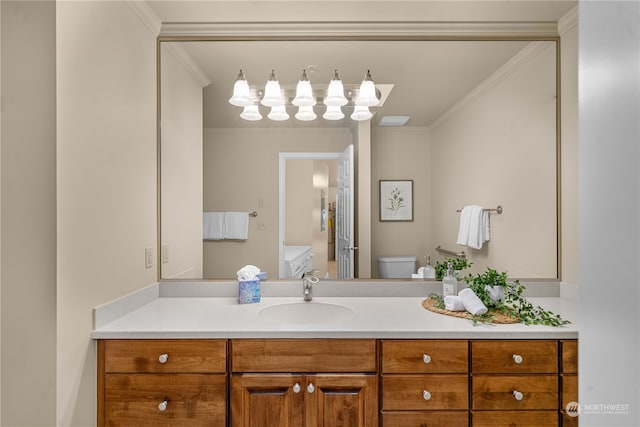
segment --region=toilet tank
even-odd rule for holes
[[[413,273],[415,272],[416,262],[416,256],[382,256],[378,258],[378,265],[379,273],[381,278],[411,278]]]

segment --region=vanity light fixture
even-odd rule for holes
[[[233,105],[238,106],[244,107],[253,104],[253,102],[250,96],[250,88],[245,75],[241,68],[234,84],[234,89],[232,97],[229,99],[229,103]]]
[[[242,112],[239,116],[245,120],[252,121],[258,121],[262,119],[262,115],[259,111],[258,106],[254,104],[250,105],[248,105],[244,107]]]
[[[313,110],[313,106],[300,106],[298,111],[295,115],[295,119],[302,121],[310,121],[314,120],[318,117],[317,116]]]
[[[359,106],[366,106],[366,107],[378,105],[380,101],[376,95],[375,85],[373,81],[369,70],[368,69],[362,82],[360,86],[359,94],[356,98],[356,105]]]
[[[310,82],[307,76],[306,69],[303,69],[301,78],[297,84],[296,91],[296,95],[292,102],[293,105],[298,106],[313,106],[316,104],[316,100],[313,94],[313,90]]]
[[[280,85],[275,74],[275,71],[272,69],[265,87],[264,97],[260,101],[262,105],[271,107],[283,105],[286,103],[281,93]]]
[[[336,69],[333,77],[329,84],[326,97],[324,100],[324,104],[328,106],[342,106],[347,105],[348,101],[344,95],[344,87],[338,73],[338,70]]]
[[[287,113],[285,105],[281,105],[279,106],[275,106],[271,107],[270,113],[266,116],[270,119],[276,121],[285,121],[289,119],[289,114]]]
[[[343,112],[342,111],[340,106],[327,106],[325,113],[323,114],[323,118],[327,120],[340,120],[344,118],[345,116]]]
[[[368,106],[355,105],[354,111],[350,116],[352,120],[359,121],[363,121],[371,119],[373,117],[373,113],[371,113]]]

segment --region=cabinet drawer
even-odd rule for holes
[[[471,369],[473,373],[558,373],[558,342],[554,340],[535,341],[531,340],[484,340],[471,342],[471,348],[472,360]]]
[[[472,380],[472,409],[525,410],[546,409],[558,411],[558,375],[473,375]],[[521,396],[517,396],[517,392],[521,393]]]
[[[376,372],[376,341],[372,339],[272,339],[242,339],[231,341],[232,372],[369,372]]]
[[[218,374],[107,374],[105,378],[105,394],[104,407],[105,425],[124,425],[137,426],[141,425],[202,426],[206,425],[211,426],[226,425],[226,375]],[[159,405],[166,401],[166,408],[162,411]]]
[[[472,427],[558,427],[558,416],[557,412],[551,411],[487,411],[477,412],[473,411],[471,415],[472,421]]]
[[[382,375],[382,406],[384,410],[463,410],[468,409],[468,379],[467,375],[449,374],[432,374],[428,375]]]
[[[398,341],[382,341],[381,345],[382,373],[468,373],[468,342],[464,340],[400,340]]]
[[[576,374],[561,374],[561,386],[562,393],[561,410],[565,410],[568,403],[573,402],[578,402],[578,378]]]
[[[422,411],[418,412],[383,412],[382,417],[382,425],[385,427],[444,427],[467,426],[469,422],[469,417],[467,411]]]
[[[578,373],[578,344],[576,340],[563,340],[560,342],[561,346],[562,363],[561,364],[563,373]]]
[[[185,373],[194,372],[213,373],[226,373],[226,340],[105,340],[105,373]]]

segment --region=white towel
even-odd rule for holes
[[[469,288],[465,288],[458,293],[458,295],[461,299],[464,306],[467,311],[473,315],[480,315],[485,313],[489,310],[487,308],[476,294]]]
[[[444,296],[444,299],[445,309],[451,311],[465,311],[465,308],[461,298],[458,296],[450,295],[446,295],[448,296]]]
[[[229,239],[246,240],[248,237],[249,212],[224,212],[223,239]]]
[[[222,240],[223,238],[224,212],[203,212],[203,239],[216,240]]]
[[[467,246],[469,239],[469,230],[471,215],[474,205],[470,205],[468,206],[464,206],[461,211],[460,218],[459,230],[457,240],[457,244],[460,245]]]
[[[471,210],[469,221],[469,236],[467,246],[473,249],[481,249],[483,245],[484,241],[483,224],[483,213],[484,209],[479,206],[473,206]]]
[[[483,238],[484,242],[486,242],[490,241],[490,211],[488,210],[483,209],[483,215],[482,219],[483,225],[483,234],[484,232]]]

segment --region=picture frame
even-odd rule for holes
[[[379,180],[379,190],[380,222],[391,221],[413,221],[413,180]]]

